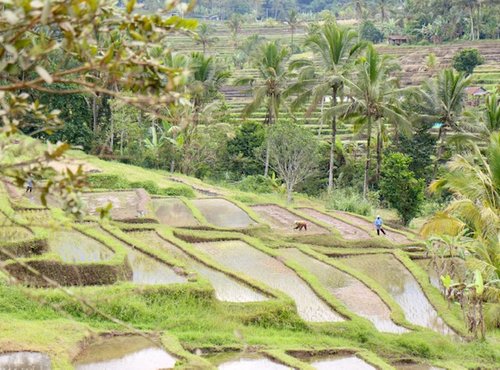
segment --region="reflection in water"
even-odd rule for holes
[[[186,278],[175,273],[171,267],[139,251],[132,248],[127,248],[127,254],[133,273],[132,282],[139,284],[165,284],[182,283],[187,281]]]
[[[51,370],[51,361],[49,357],[45,354],[34,352],[22,351],[24,352],[11,352],[13,353],[0,354],[0,369],[17,370]]]
[[[197,249],[208,254],[218,262],[225,266],[236,271],[244,273],[250,276],[254,279],[262,282],[270,286],[275,289],[282,291],[294,299],[296,304],[298,313],[304,320],[314,322],[329,322],[344,321],[341,317],[330,309],[330,307],[317,296],[306,283],[302,280],[290,269],[276,259],[260,251],[241,241],[226,241],[220,242],[198,243],[194,244]]]
[[[408,270],[394,256],[387,254],[377,254],[369,256],[365,255],[343,258],[342,262],[354,268],[359,270],[381,284],[401,307],[407,320],[414,324],[430,328],[444,334],[453,334],[453,332],[443,321],[429,302],[418,283]]]
[[[136,336],[130,337],[116,337],[103,340],[88,347],[79,355],[75,365],[75,370],[152,370],[173,368],[176,362],[176,358],[169,354],[169,353],[158,347],[145,338]]]
[[[315,369],[322,370],[331,370],[335,369],[342,370],[376,370],[376,368],[355,356],[350,355],[346,356],[338,356],[322,358],[323,359],[312,360],[311,364]]]
[[[259,355],[242,355],[241,357],[225,362],[219,365],[218,369],[223,370],[280,370],[291,369],[284,365],[279,364]]]
[[[191,201],[200,211],[207,220],[207,221],[213,225],[221,227],[236,228],[245,228],[256,223],[248,216],[248,214],[234,204],[224,199],[197,199]]]
[[[195,226],[199,224],[189,209],[182,201],[178,199],[173,198],[171,199],[154,199],[152,201],[155,214],[159,221],[163,224],[177,227],[184,226]]]
[[[113,252],[104,245],[99,242],[76,231],[61,231],[59,232],[55,232],[49,239],[49,247],[51,251],[59,255],[64,262],[71,263],[98,262],[108,260],[113,256]]]
[[[281,254],[296,261],[302,266],[307,269],[317,277],[323,286],[325,286],[330,292],[333,295],[343,302],[348,308],[357,314],[373,322],[376,328],[381,331],[396,333],[400,333],[407,332],[408,330],[393,323],[390,317],[390,311],[383,301],[372,291],[358,280],[343,272],[327,264],[317,260],[309,256],[294,248],[280,249]]]
[[[209,280],[215,291],[216,298],[222,301],[235,302],[242,302],[263,301],[268,299],[261,294],[227,276],[226,274],[215,270],[201,263],[196,261],[176,246],[162,239],[153,231],[146,231],[144,232],[134,232],[129,234],[134,237],[148,243],[156,248],[164,250],[185,263],[187,267],[197,272],[202,276]]]
[[[437,266],[433,265],[431,259],[423,259],[415,260],[414,262],[421,266],[428,274],[430,283],[437,288],[442,290],[440,279],[441,274],[444,275],[449,274],[454,281],[464,281],[466,272],[465,261],[459,258],[448,258],[443,261],[436,261]]]

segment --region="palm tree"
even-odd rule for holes
[[[230,76],[230,72],[222,66],[212,57],[207,57],[198,52],[192,52],[190,60],[190,68],[192,75],[192,79],[188,86],[191,93],[194,112],[193,122],[195,126],[199,123],[199,115],[204,106],[216,96],[222,86]]]
[[[471,153],[455,155],[447,165],[448,172],[441,178],[433,182],[430,187],[430,191],[446,190],[454,195],[454,198],[444,211],[436,215],[427,222],[422,229],[422,233],[427,236],[436,231],[456,235],[460,232],[467,232],[473,239],[473,243],[468,243],[463,246],[468,256],[466,260],[468,270],[473,271],[475,275],[475,280],[480,280],[480,285],[484,285],[480,293],[480,302],[475,300],[479,305],[480,314],[479,319],[482,332],[484,337],[484,324],[482,310],[482,302],[486,301],[498,305],[500,297],[500,152],[500,131],[491,134],[487,154],[483,155],[477,145],[473,144]],[[470,330],[476,332],[478,327],[477,322],[477,314],[467,316],[469,323]]]
[[[435,118],[439,126],[438,143],[436,150],[436,159],[434,169],[434,176],[436,175],[437,167],[442,157],[444,150],[446,138],[446,134],[448,130],[460,131],[458,124],[462,114],[464,98],[465,98],[465,88],[470,85],[471,79],[462,72],[456,72],[451,69],[445,69],[437,75],[437,79],[433,79],[426,83],[419,92],[421,101],[420,104],[426,111],[426,113]]]
[[[398,66],[388,57],[379,55],[371,43],[367,48],[365,54],[358,59],[356,72],[353,79],[344,78],[348,91],[350,101],[343,104],[333,111],[345,111],[347,115],[354,116],[356,124],[367,131],[366,157],[364,175],[363,194],[366,199],[368,191],[370,162],[371,164],[371,140],[374,123],[377,131],[377,175],[379,175],[382,152],[382,130],[383,121],[397,123],[403,128],[408,128],[410,124],[400,105],[398,98],[397,80],[390,73]]]
[[[230,19],[226,22],[228,28],[229,28],[233,42],[233,46],[236,47],[237,45],[237,39],[238,35],[241,30],[243,22],[243,18],[238,14],[233,14]]]
[[[208,47],[216,43],[219,39],[216,37],[212,36],[214,32],[214,28],[210,26],[205,23],[201,23],[198,27],[197,31],[195,35],[195,40],[196,44],[201,44],[202,46],[203,54],[205,55],[207,47]]]
[[[289,26],[291,33],[291,44],[292,50],[294,47],[294,35],[297,28],[300,24],[300,18],[299,20],[298,12],[294,9],[287,14],[287,15],[285,19],[285,23]]]
[[[334,108],[343,95],[343,78],[352,67],[355,57],[364,45],[356,41],[358,36],[354,31],[340,27],[334,23],[327,23],[311,34],[306,40],[306,45],[318,56],[321,67],[321,72],[315,71],[314,62],[298,61],[293,64],[303,66],[298,84],[303,85],[298,88],[304,90],[294,103],[295,107],[304,101],[311,100],[307,113],[310,114],[317,108],[319,104],[323,104],[326,98],[330,98],[331,107]],[[328,110],[324,110],[322,119],[324,123],[327,114],[331,116],[331,134],[330,157],[328,176],[328,191],[333,190],[333,172],[335,161],[335,155],[337,124],[337,114]]]
[[[255,55],[254,63],[258,71],[258,78],[244,78],[238,79],[235,83],[238,85],[249,85],[253,87],[253,99],[244,109],[243,114],[244,118],[264,105],[267,112],[264,123],[268,125],[274,124],[279,116],[280,108],[287,94],[287,85],[291,74],[287,67],[287,63],[291,54],[289,49],[280,45],[277,41],[271,41],[262,45]],[[265,166],[264,175],[267,176],[269,168],[269,148],[267,148],[265,155]]]

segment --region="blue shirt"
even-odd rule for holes
[[[382,226],[383,222],[381,218],[376,218],[375,222],[374,223],[377,228],[380,228]]]

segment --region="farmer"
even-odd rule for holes
[[[30,192],[30,194],[33,190],[33,179],[31,175],[30,175],[27,180],[27,185],[26,192]]]
[[[385,236],[386,234],[383,228],[382,229],[383,221],[379,215],[377,215],[377,216],[374,223],[375,227],[376,227],[377,235],[380,235],[380,230]]]

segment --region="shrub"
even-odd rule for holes
[[[242,181],[238,183],[238,189],[249,192],[258,193],[271,193],[275,190],[278,185],[276,181],[269,177],[266,177],[262,175],[256,175],[254,176],[249,176],[245,177]]]
[[[361,30],[360,34],[362,39],[365,40],[373,42],[374,44],[379,43],[383,41],[384,37],[383,33],[375,26],[373,22],[369,21],[365,21],[361,26]]]
[[[409,169],[411,162],[411,158],[401,153],[392,153],[384,158],[383,169],[380,184],[380,188],[381,194],[391,207],[395,208],[404,224],[408,225],[411,220],[418,214],[424,198],[424,188],[425,184],[423,179],[416,179],[414,172]]]
[[[176,186],[172,186],[165,188],[161,188],[158,195],[171,196],[183,196],[189,198],[194,198],[195,196],[193,189],[191,187],[184,185],[174,185]]]
[[[161,191],[157,184],[154,181],[150,180],[144,180],[146,181],[142,181],[134,182],[130,183],[130,187],[133,188],[143,188],[150,194],[159,195]]]
[[[331,195],[325,195],[325,205],[327,209],[333,209],[343,211],[350,212],[362,215],[369,216],[373,214],[374,204],[370,200],[364,199],[362,195],[350,188],[338,188],[333,191]]]
[[[100,189],[127,189],[131,186],[126,179],[118,175],[112,174],[96,174],[88,176],[88,182],[90,187]]]
[[[484,59],[481,55],[477,49],[470,48],[466,48],[458,52],[453,56],[452,65],[456,70],[460,72],[464,72],[468,74],[472,74],[475,67],[484,63]]]

